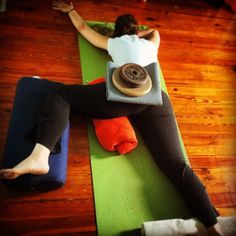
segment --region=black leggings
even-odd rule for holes
[[[79,113],[91,118],[100,118],[105,119],[123,116],[128,116],[132,123],[137,127],[140,132],[142,137],[150,151],[157,164],[181,194],[189,210],[193,217],[197,217],[206,227],[210,227],[217,222],[216,218],[217,214],[208,197],[205,188],[185,160],[179,140],[175,117],[169,98],[164,92],[162,92],[163,106],[153,106],[112,102],[107,101],[106,94],[105,83],[93,85],[64,85],[49,94],[46,100],[42,114],[42,118],[39,126],[37,142],[42,144],[51,150],[59,139],[67,124],[69,119],[70,112],[75,113]]]

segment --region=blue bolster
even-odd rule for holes
[[[4,152],[3,159],[2,168],[11,168],[27,157],[32,151],[36,143],[26,139],[26,135],[30,132],[36,124],[40,112],[40,108],[46,97],[49,92],[62,84],[48,80],[25,77],[20,79],[17,85],[13,108],[8,130]],[[51,153],[49,160],[50,170],[47,174],[38,176],[30,174],[26,174],[12,180],[1,179],[2,183],[8,186],[31,190],[50,190],[61,186],[66,182],[67,165],[68,151],[69,129],[69,122],[59,141],[60,147],[60,152],[55,154]]]

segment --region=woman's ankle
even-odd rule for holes
[[[50,154],[50,150],[45,146],[39,143],[36,143],[36,144],[30,156],[32,156],[34,158],[46,158],[48,159]]]

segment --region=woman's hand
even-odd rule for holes
[[[74,9],[72,2],[69,3],[69,4],[63,1],[59,0],[55,0],[52,5],[53,5],[53,9],[56,10],[63,11],[61,12],[68,13]]]
[[[81,35],[86,39],[93,45],[96,47],[107,50],[107,47],[108,37],[102,35],[98,33],[89,26],[86,22],[79,14],[75,9],[74,11],[73,4],[71,3],[69,4],[61,0],[54,0],[53,4],[53,9],[61,11],[65,13],[68,13],[69,17],[72,22],[74,26]]]

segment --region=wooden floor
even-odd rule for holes
[[[145,24],[158,29],[161,35],[161,44],[159,56],[165,79],[192,167],[207,187],[210,196],[218,211],[224,216],[236,214],[236,147],[235,143],[236,133],[235,105],[236,65],[235,55],[236,43],[236,18],[232,11],[225,6],[217,8],[201,0],[196,1],[170,0],[150,0],[146,3],[134,0],[125,1],[105,0],[82,0],[78,1],[74,0],[74,5],[87,20],[108,21],[114,21],[117,15],[128,12],[135,14],[141,24]],[[79,52],[77,46],[77,35],[66,14],[51,10],[51,0],[40,1],[20,0],[12,0],[8,2],[6,13],[0,13],[0,113],[1,119],[0,150],[2,154],[9,120],[12,108],[15,86],[20,77],[36,75],[55,81],[59,81],[68,84],[81,83],[81,73]],[[96,235],[96,224],[90,166],[86,124],[85,120],[79,116],[72,116],[70,136],[68,178],[64,187],[47,193],[29,193],[12,190],[0,185],[0,235]]]

